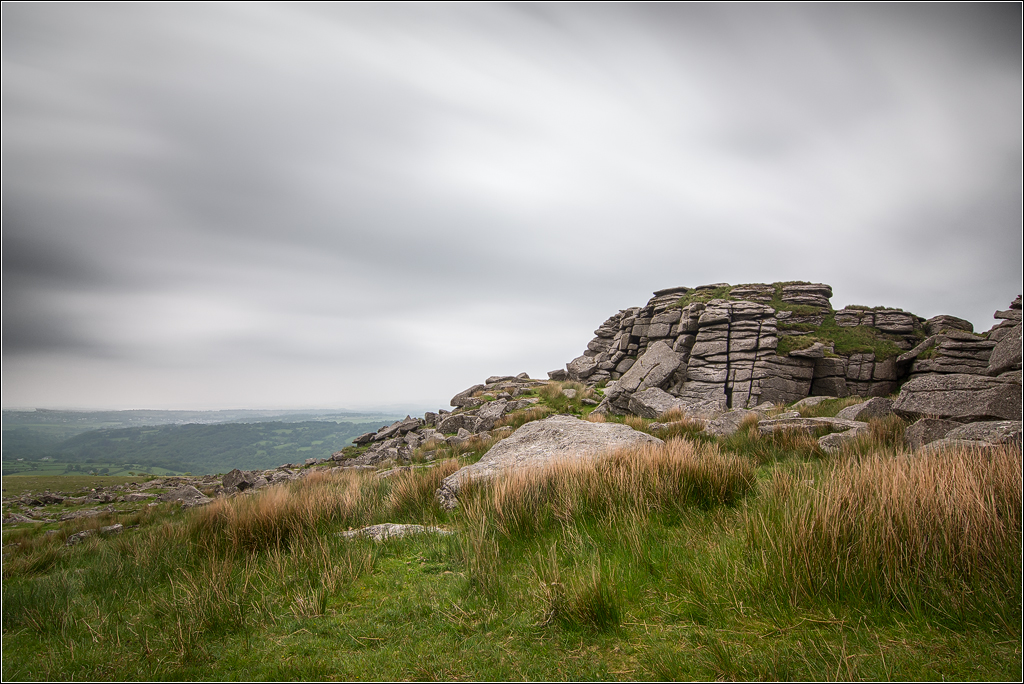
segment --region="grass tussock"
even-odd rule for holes
[[[843,398],[827,399],[813,406],[801,406],[796,409],[803,418],[824,417],[834,417],[844,408],[862,403],[866,400],[865,397],[857,396],[851,396]]]
[[[806,460],[817,460],[825,455],[818,443],[819,437],[827,432],[825,428],[811,432],[802,429],[782,430],[762,435],[758,429],[758,416],[752,413],[741,421],[736,432],[720,441],[723,449],[750,459],[759,465],[780,461],[797,459]]]
[[[555,410],[549,406],[535,406],[535,407],[524,409],[505,415],[496,422],[496,427],[508,427],[514,430],[529,422],[543,419],[555,413]]]
[[[422,470],[416,469],[403,472],[392,478],[391,486],[386,505],[388,512],[395,517],[413,518],[436,507],[437,503],[434,496],[443,479],[460,468],[461,464],[456,458],[444,460],[433,468]]]
[[[693,507],[707,508],[735,503],[750,490],[754,481],[754,468],[746,459],[721,452],[716,446],[677,439],[662,445],[648,445],[615,451],[602,458],[556,462],[542,468],[517,470],[497,479],[490,485],[466,488],[463,498],[475,502],[467,509],[467,517],[482,516],[504,537],[511,539],[557,524],[568,524],[589,518],[674,513]]]
[[[961,448],[933,454],[877,453],[837,462],[818,486],[802,481],[792,474],[776,473],[764,509],[749,518],[748,541],[764,565],[765,576],[794,603],[819,599],[880,602],[913,612],[935,610],[960,621],[967,615],[1002,627],[1019,621],[1021,600],[1021,454],[1018,448],[1006,447],[988,451]]]

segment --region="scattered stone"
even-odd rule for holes
[[[835,396],[819,395],[821,396],[813,396],[807,397],[798,401],[793,404],[793,408],[813,407],[825,401],[839,398]]]
[[[836,417],[841,419],[859,421],[865,422],[872,419],[883,418],[892,414],[893,400],[885,397],[874,397],[862,403],[847,407],[838,412]]]
[[[255,473],[234,469],[225,475],[222,480],[222,486],[227,490],[236,489],[239,491],[244,491],[254,486],[256,479]]]
[[[35,523],[43,521],[38,520],[19,514],[11,512],[3,519],[3,524]]]
[[[180,502],[184,508],[188,508],[207,504],[213,501],[192,485],[187,485],[162,494],[158,497],[158,501],[167,502]]]
[[[119,523],[111,525],[102,527],[99,529],[99,533],[106,536],[120,534],[124,529],[122,524]]]
[[[787,430],[799,430],[811,433],[824,428],[842,431],[858,428],[865,428],[867,423],[828,417],[806,418],[787,418],[759,421],[758,430],[760,434],[764,435]]]
[[[515,469],[539,467],[558,460],[592,458],[601,453],[624,447],[643,444],[663,444],[661,440],[618,423],[594,423],[565,415],[558,415],[525,424],[508,437],[496,443],[477,463],[466,466],[444,479],[436,495],[443,506],[448,509],[455,508],[461,487],[467,482],[488,480]]]
[[[963,440],[975,442],[984,442],[990,444],[1008,444],[1021,445],[1022,421],[982,421],[956,427],[947,433],[943,439],[950,440]]]
[[[94,530],[88,529],[71,535],[67,538],[66,543],[67,546],[73,546],[78,544],[90,537],[95,533]]]
[[[409,535],[431,533],[446,536],[453,535],[453,531],[437,527],[414,524],[405,524],[383,523],[354,530],[342,531],[338,536],[345,538],[370,538],[380,542],[390,538],[401,538]]]
[[[738,431],[740,424],[749,416],[758,416],[757,412],[751,410],[737,409],[733,409],[711,420],[705,427],[705,433],[717,437],[726,437],[731,435]]]
[[[907,427],[904,434],[907,445],[911,450],[917,450],[927,444],[943,438],[948,433],[962,424],[955,421],[931,418],[922,418]]]
[[[904,385],[892,409],[898,414],[909,419],[927,416],[967,422],[998,419],[1005,420],[1020,419],[1022,412],[1020,377],[991,377],[961,374],[919,376]]]

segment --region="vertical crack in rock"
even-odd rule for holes
[[[728,308],[729,313],[727,322],[726,335],[726,340],[725,381],[724,391],[726,399],[726,408],[732,409],[732,397],[734,380],[731,374],[731,348],[732,322],[733,314],[731,304]]]

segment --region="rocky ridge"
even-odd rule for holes
[[[915,422],[906,431],[908,448],[922,448],[929,444],[1021,444],[1021,296],[994,316],[999,322],[985,333],[975,333],[970,322],[949,315],[926,319],[898,309],[855,307],[831,309],[832,287],[818,283],[785,283],[732,286],[721,283],[694,288],[680,287],[658,291],[646,305],[620,311],[601,324],[583,354],[549,375],[549,380],[579,381],[601,400],[594,412],[658,419],[671,411],[704,424],[707,435],[728,436],[745,421],[755,421],[762,435],[779,430],[832,431],[818,440],[830,452],[867,430],[867,421],[894,413]],[[517,431],[498,425],[506,415],[529,410],[542,402],[536,393],[549,383],[520,375],[494,376],[453,396],[448,409],[407,418],[355,438],[354,445],[325,458],[259,471],[234,470],[221,478],[168,478],[135,485],[101,488],[77,497],[46,493],[5,500],[6,522],[53,522],[49,506],[74,506],[61,520],[115,511],[110,504],[154,505],[158,501],[178,502],[185,506],[203,505],[218,496],[237,496],[302,478],[314,469],[379,471],[378,478],[394,474],[396,464],[422,458],[428,468],[442,447],[454,447],[475,438],[497,442],[480,462],[456,471],[437,492],[445,507],[453,507],[463,482],[492,477],[510,468],[531,467],[558,458],[597,454],[620,443],[641,443],[655,438],[617,423],[591,423],[568,416],[536,416]],[[834,418],[802,418],[796,410],[785,412],[779,406],[793,403],[793,409],[851,395],[873,398],[844,410]],[[574,398],[578,390],[562,389],[564,396]]]

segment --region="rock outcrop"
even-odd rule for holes
[[[591,386],[608,384],[599,411],[655,417],[669,410],[702,407],[712,433],[730,434],[743,416],[716,417],[729,409],[751,409],[758,405],[787,403],[811,397],[878,397],[844,410],[840,418],[863,420],[882,417],[893,410],[905,418],[947,419],[959,423],[1021,417],[1021,296],[995,315],[999,323],[986,333],[975,333],[970,322],[947,314],[925,319],[899,309],[850,306],[840,310],[831,309],[832,287],[819,283],[781,283],[732,286],[720,283],[695,288],[679,287],[657,291],[645,306],[622,310],[602,323],[582,355],[548,376],[581,381]],[[913,441],[940,439],[933,424],[918,429]],[[895,393],[904,387],[895,405],[884,397]]]
[[[606,396],[605,411],[628,412],[631,394],[657,387],[687,402],[717,402],[721,408],[750,408],[766,402],[787,403],[812,395],[842,396],[883,396],[896,391],[900,380],[910,374],[914,355],[898,365],[896,355],[916,347],[926,338],[925,319],[897,309],[853,307],[835,311],[830,306],[832,287],[819,283],[780,283],[740,285],[716,284],[694,288],[680,287],[657,291],[646,306],[623,310],[604,321],[582,355],[548,376],[581,381],[593,385],[614,380],[617,384]],[[875,349],[843,352],[840,343],[844,329],[860,328],[857,339],[873,339]],[[968,322],[950,317],[931,319],[932,329],[956,335]],[[976,363],[987,364],[990,343],[985,348]]]

